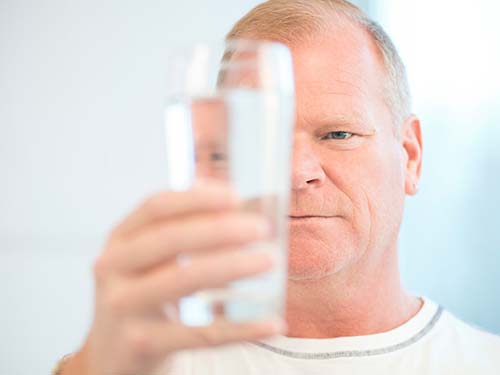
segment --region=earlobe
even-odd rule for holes
[[[417,194],[419,190],[419,186],[418,183],[414,182],[410,182],[407,180],[405,184],[405,193],[408,195],[415,195]]]
[[[405,192],[409,195],[415,195],[418,191],[418,185],[421,173],[422,161],[422,151],[423,149],[422,144],[421,127],[419,119],[415,115],[411,115],[405,122],[401,130],[402,146],[406,155],[405,176]]]

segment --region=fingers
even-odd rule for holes
[[[168,302],[175,302],[182,297],[200,290],[220,287],[231,281],[251,276],[268,271],[273,267],[274,259],[271,254],[254,252],[229,250],[211,254],[205,254],[195,257],[187,266],[179,266],[174,262],[141,276],[123,281],[119,289],[115,288],[109,304],[119,316],[120,311],[126,313],[138,313],[162,309]]]
[[[204,327],[188,327],[180,326],[178,330],[186,329],[186,337],[180,339],[176,344],[178,348],[182,349],[189,348],[195,348],[221,345],[239,341],[252,341],[264,338],[275,334],[284,333],[286,326],[281,320],[277,319],[250,323],[231,323],[225,320],[216,321],[212,325]]]
[[[206,181],[195,186],[192,190],[184,192],[161,192],[150,197],[128,216],[122,223],[117,226],[113,232],[114,236],[122,236],[146,225],[154,222],[167,219],[176,216],[209,211],[229,209],[236,206],[238,200],[234,192],[229,185],[213,181]]]
[[[228,185],[211,182],[194,188],[188,192],[162,192],[150,198],[128,216],[112,233],[105,249],[94,265],[94,273],[96,288],[95,318],[88,345],[93,348],[97,373],[144,373],[166,355],[181,349],[218,345],[241,340],[253,340],[276,333],[279,327],[269,322],[237,324],[221,321],[209,327],[192,328],[186,327],[168,318],[164,312],[167,305],[175,306],[182,297],[190,295],[197,291],[225,286],[232,281],[256,275],[270,270],[274,263],[274,254],[241,250],[243,245],[271,237],[269,223],[259,216],[241,211],[240,203]]]
[[[269,223],[261,217],[255,215],[238,213],[226,213],[217,215],[198,215],[164,224],[159,224],[152,226],[133,237],[120,243],[115,249],[110,249],[108,256],[113,258],[113,264],[117,271],[125,273],[140,271],[166,261],[180,253],[232,247],[237,247],[249,242],[263,239],[270,233]]]
[[[130,330],[126,341],[134,348],[133,352],[140,353],[145,356],[161,357],[178,350],[217,346],[236,342],[247,341],[253,341],[265,338],[276,334],[283,333],[286,329],[286,325],[279,319],[269,320],[245,323],[233,323],[223,320],[217,321],[209,326],[199,327],[190,327],[172,322],[150,322]]]

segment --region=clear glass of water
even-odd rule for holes
[[[164,122],[167,159],[167,188],[176,191],[189,190],[197,180],[209,178],[220,180],[231,185],[243,201],[242,209],[266,216],[273,225],[272,238],[243,247],[240,251],[264,251],[273,253],[278,262],[271,272],[233,282],[222,288],[203,290],[180,300],[177,307],[179,319],[187,325],[207,325],[220,317],[233,321],[248,321],[283,315],[286,290],[289,186],[294,117],[294,84],[291,54],[287,47],[279,43],[254,40],[230,40],[216,44],[203,43],[171,50],[167,65],[168,80]]]

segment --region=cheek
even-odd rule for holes
[[[370,220],[374,231],[381,238],[388,235],[393,235],[398,231],[402,217],[404,202],[404,171],[402,167],[399,151],[394,145],[386,145],[386,147],[378,148],[386,151],[379,153],[373,153],[371,159],[372,167],[364,171],[360,178],[364,178],[368,183],[364,186],[370,211]],[[394,147],[393,151],[390,147]]]
[[[327,177],[322,193],[332,199],[323,198],[325,206],[337,206],[345,217],[317,224],[299,225],[290,225],[289,271],[291,279],[320,278],[336,272],[355,262],[368,250],[373,247],[383,247],[397,232],[401,221],[404,198],[404,180],[398,155],[385,145],[338,155],[328,158],[329,163],[323,163],[323,168]]]
[[[402,164],[400,151],[396,142],[387,136],[388,141],[384,144],[374,143],[367,147],[336,155],[337,164],[325,164],[324,168],[329,180],[344,196],[344,201],[350,205],[351,213],[349,218],[352,230],[358,238],[358,245],[367,248],[372,243],[381,241],[388,235],[393,235],[399,228],[403,211],[404,197],[404,172]]]
[[[340,270],[360,256],[363,247],[361,243],[362,238],[350,221],[346,219],[337,218],[322,224],[294,225],[290,224],[289,251],[289,273],[292,279],[317,278],[326,276]]]

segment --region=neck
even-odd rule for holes
[[[391,252],[392,256],[381,257],[380,261],[371,263],[362,261],[351,267],[318,280],[289,280],[288,289],[286,315],[288,330],[287,336],[302,338],[331,338],[345,336],[359,336],[373,334],[387,331],[397,327],[406,322],[418,312],[422,304],[420,300],[405,293],[401,286],[398,264],[396,245]]]

